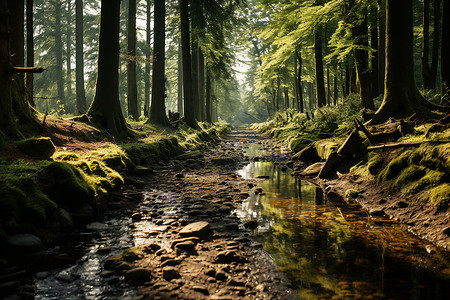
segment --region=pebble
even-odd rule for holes
[[[172,279],[176,279],[181,277],[179,273],[178,269],[177,269],[173,267],[168,266],[163,268],[163,278],[168,281],[171,281]]]

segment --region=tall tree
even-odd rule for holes
[[[8,21],[9,17],[7,1],[5,0],[0,0],[0,92],[0,147],[7,137],[16,138],[20,135],[13,111],[11,92],[11,83],[12,79],[11,72],[11,60],[9,32]]]
[[[54,48],[55,46],[56,64],[56,76],[58,95],[59,100],[61,105],[66,105],[65,100],[64,86],[63,67],[63,57],[62,59],[63,51],[62,37],[61,28],[61,1],[54,1],[55,13],[55,24],[54,35],[55,43]]]
[[[114,136],[120,137],[129,132],[120,106],[119,93],[118,71],[119,65],[119,32],[120,0],[101,0],[101,13],[99,39],[97,77],[95,93],[94,98],[87,114],[92,118],[94,122],[106,129]]]
[[[433,38],[432,55],[431,67],[429,64],[429,41],[430,35],[429,31],[430,23],[430,15],[429,11],[430,7],[430,0],[423,0],[423,30],[422,53],[421,57],[422,67],[422,76],[423,84],[425,89],[435,89],[438,63],[439,42],[440,38],[440,0],[434,0],[434,15],[433,13],[434,19],[434,31]]]
[[[386,65],[385,90],[383,102],[373,118],[373,122],[380,122],[396,115],[410,115],[415,112],[426,107],[433,108],[433,106],[423,98],[418,90],[415,80],[414,73],[413,42],[413,17],[412,0],[386,0]]]
[[[189,0],[180,0],[180,17],[181,39],[182,49],[183,71],[183,81],[184,103],[184,119],[187,125],[194,128],[198,127],[195,117],[194,102],[193,94],[192,77],[191,71],[192,71],[191,65],[190,42],[189,15]]]
[[[178,113],[180,114],[180,118],[183,114],[183,77],[182,60],[182,56],[181,39],[179,39],[178,42],[178,56],[177,63],[178,61],[177,68],[177,75],[178,73],[177,80],[178,85],[177,96],[177,105]]]
[[[72,105],[72,70],[71,66],[72,60],[72,28],[71,24],[72,14],[72,0],[67,0],[66,22],[67,22],[66,27],[66,75],[67,97],[67,105],[71,107]],[[74,111],[71,108],[70,111]]]
[[[86,101],[84,79],[84,51],[83,47],[84,43],[83,38],[84,38],[83,17],[83,0],[76,0],[75,4],[76,8],[76,71],[76,101],[77,113],[83,114],[82,113],[86,112]]]
[[[386,17],[385,8],[385,0],[377,0],[378,4],[378,13],[379,17],[378,22],[378,74],[378,80],[379,94],[383,94],[384,92],[385,65],[385,50],[386,42],[385,44],[386,35],[385,28],[386,22],[385,15]]]
[[[450,4],[448,0],[443,0],[442,19],[442,25],[441,48],[441,92],[442,96],[441,99],[441,104],[448,106],[450,103]]]
[[[145,52],[146,56],[145,73],[144,100],[144,116],[148,118],[148,114],[150,102],[150,89],[151,85],[150,78],[151,55],[152,51],[151,46],[151,8],[150,1],[147,1],[146,6],[146,45]]]
[[[129,0],[128,15],[128,54],[127,73],[128,107],[128,114],[132,116],[134,120],[139,120],[139,114],[137,92],[136,60],[136,0]]]
[[[152,97],[150,111],[149,122],[155,124],[166,126],[171,125],[166,115],[165,96],[165,0],[154,0],[154,46],[153,63],[152,86]]]
[[[314,44],[315,73],[316,83],[317,103],[317,107],[321,107],[326,105],[325,85],[324,78],[323,64],[322,41],[322,31],[320,23],[315,29]]]
[[[33,0],[26,0],[26,18],[27,26],[26,24],[27,39],[26,43],[27,47],[27,67],[34,67],[34,39],[33,16]],[[26,85],[27,97],[29,104],[33,107],[35,107],[33,88],[33,73],[26,73]]]

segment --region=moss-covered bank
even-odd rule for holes
[[[143,124],[133,124],[138,130],[139,138],[121,143],[106,143],[94,150],[68,150],[64,147],[51,148],[49,138],[34,138],[18,142],[15,148],[9,150],[9,155],[0,158],[0,241],[11,235],[25,232],[40,235],[42,231],[50,229],[54,231],[66,230],[91,221],[100,216],[107,206],[108,192],[121,189],[124,183],[123,175],[128,174],[140,165],[149,166],[193,150],[197,150],[219,141],[220,137],[230,131],[227,125],[208,126],[203,124],[203,130],[195,131],[188,128],[181,128],[177,130],[173,128],[157,128]],[[18,153],[17,157],[11,157],[11,153]]]

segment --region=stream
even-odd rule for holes
[[[291,171],[285,164],[283,156],[273,155],[271,148],[261,149],[261,143],[246,143],[244,147],[246,164],[236,173],[245,179],[261,178],[256,191],[233,211],[244,223],[253,220],[259,225],[251,233],[253,239],[257,241],[275,262],[279,270],[287,275],[300,299],[447,299],[450,292],[450,255],[409,234],[406,227],[389,222],[383,223],[374,222],[364,211],[348,211],[325,196],[320,188],[290,175]],[[161,187],[144,189],[137,211],[149,216],[138,222],[132,222],[129,212],[114,213],[97,223],[89,224],[87,229],[62,239],[57,246],[40,253],[28,267],[29,273],[33,274],[33,283],[27,287],[34,293],[34,299],[133,299],[136,295],[136,288],[129,285],[121,275],[104,269],[103,262],[112,255],[117,255],[127,248],[155,243],[168,247],[171,235],[167,229],[176,220],[187,217],[186,207],[196,207],[187,204],[183,194],[168,191]]]
[[[272,162],[252,161],[238,172],[244,178],[269,178],[258,185],[264,192],[250,196],[237,212],[239,217],[244,220],[256,220],[259,226],[253,231],[253,236],[273,258],[279,269],[287,274],[301,299],[447,299],[450,292],[450,262],[448,253],[439,250],[407,232],[406,228],[397,224],[375,224],[363,211],[346,214],[327,199],[320,188],[291,176],[291,170]],[[256,146],[250,146],[247,156],[260,155]]]

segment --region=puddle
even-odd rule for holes
[[[337,296],[347,299],[446,299],[450,292],[450,260],[448,254],[435,249],[430,252],[430,245],[408,233],[404,227],[390,224],[378,225],[370,221],[362,212],[349,218],[327,199],[320,188],[291,176],[289,170],[283,172],[281,167],[270,162],[251,162],[238,172],[244,178],[255,178],[259,176],[269,176],[268,180],[263,181],[258,185],[264,190],[263,194],[253,195],[243,203],[242,208],[237,212],[239,217],[245,220],[257,220],[259,225],[253,232],[255,238],[273,258],[279,269],[286,273],[297,291],[301,299],[329,299]]]

